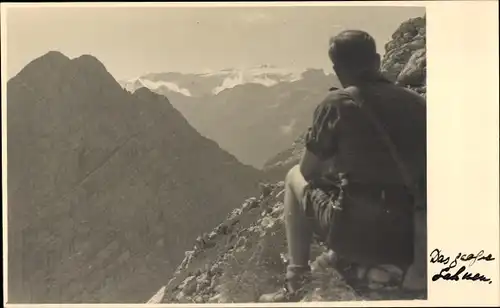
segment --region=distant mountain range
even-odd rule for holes
[[[216,72],[195,74],[169,73],[148,74],[135,79],[119,82],[123,87],[132,93],[143,86],[154,92],[168,97],[171,102],[201,134],[217,142],[220,146],[234,155],[243,163],[261,168],[269,158],[286,149],[311,122],[313,110],[326,95],[330,87],[340,85],[335,75],[327,74],[321,69],[308,69],[304,71],[295,71],[265,65],[244,70],[228,69]]]
[[[120,81],[120,84],[126,89],[132,92],[139,88],[144,87],[151,89],[156,89],[163,88],[163,91],[169,91],[179,93],[191,97],[199,97],[215,95],[227,89],[235,88],[233,87],[249,83],[261,84],[269,87],[277,84],[281,82],[292,82],[301,79],[304,71],[283,69],[268,65],[262,65],[257,67],[253,67],[246,69],[234,69],[234,68],[217,71],[194,74],[187,74],[175,72],[163,73],[152,73],[125,81]]]
[[[170,275],[198,234],[223,220],[227,212],[247,197],[256,193],[261,174],[258,170],[242,164],[212,141],[200,135],[170,103],[167,98],[142,87],[132,94],[122,89],[100,61],[88,54],[71,60],[59,52],[50,52],[31,62],[17,75],[7,82],[8,174],[9,303],[143,302]]]

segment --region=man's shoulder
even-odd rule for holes
[[[338,107],[352,104],[353,102],[352,98],[351,97],[347,92],[342,89],[336,87],[332,87],[327,94],[323,100],[322,105],[325,105]]]
[[[408,100],[412,101],[411,100],[425,103],[425,98],[415,91],[409,88],[401,86],[401,85],[394,84],[390,83],[392,84],[385,84],[383,88],[382,88],[384,92],[386,92],[392,97],[398,97],[399,99]]]

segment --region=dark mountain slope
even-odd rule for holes
[[[9,230],[9,302],[142,302],[172,273],[173,266],[180,262],[195,235],[215,224],[242,199],[255,193],[259,171],[241,164],[231,155],[219,148],[217,144],[201,136],[164,97],[142,88],[133,95],[123,90],[97,59],[87,55],[71,60],[57,52],[49,52],[26,66],[20,73],[8,82],[8,208]]]

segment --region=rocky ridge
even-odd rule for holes
[[[148,303],[233,303],[256,302],[261,294],[275,290],[284,284],[283,275],[286,265],[286,240],[284,232],[283,209],[284,181],[273,184],[263,184],[261,188],[262,192],[260,196],[247,199],[240,207],[233,210],[224,221],[208,233],[199,236],[195,242],[192,250],[186,251],[184,259],[178,267],[173,278],[152,297]],[[312,246],[311,253],[312,257],[313,281],[307,294],[302,301],[340,301],[396,299],[425,299],[425,292],[416,292],[402,291],[395,286],[402,278],[402,274],[398,268],[387,266],[366,272],[367,280],[362,280],[357,277],[367,270],[359,267],[353,274],[342,267],[338,270],[330,266],[331,254],[321,242],[316,241]]]
[[[413,90],[424,96],[426,95],[426,16],[413,18],[401,24],[392,36],[392,40],[385,45],[385,53],[382,62],[381,71],[386,77],[397,84],[404,86]]]

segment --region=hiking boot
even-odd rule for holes
[[[300,267],[288,266],[286,279],[284,286],[279,290],[275,292],[261,295],[258,301],[270,303],[275,302],[297,302],[304,298],[307,293],[306,287],[308,286],[311,279],[311,273],[309,267]]]

